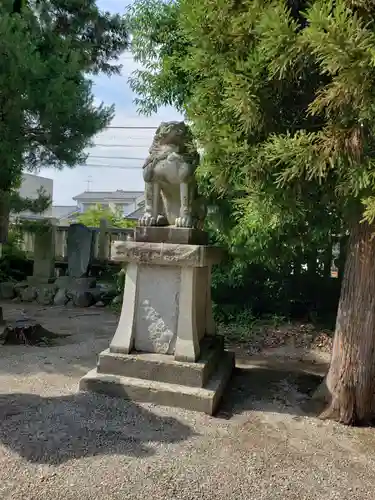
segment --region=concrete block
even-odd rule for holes
[[[214,337],[211,339],[204,339],[201,346],[201,355],[199,360],[195,363],[176,361],[173,356],[154,353],[132,353],[127,355],[121,354],[111,353],[109,349],[105,350],[99,355],[97,367],[97,372],[103,374],[109,374],[162,382],[194,387],[204,387],[208,382],[212,374],[216,368],[223,351],[223,339],[220,337]]]
[[[111,260],[120,263],[129,262],[133,263],[166,266],[195,267],[205,267],[220,263],[223,257],[224,253],[222,249],[218,247],[188,244],[154,243],[130,241],[114,241],[111,246]]]
[[[138,242],[159,243],[185,244],[192,245],[208,245],[208,233],[201,230],[189,228],[179,228],[171,226],[162,227],[148,226],[139,226],[135,228],[134,235],[134,241]]]
[[[168,383],[151,380],[99,373],[96,368],[88,373],[80,380],[79,387],[80,391],[90,391],[102,393],[112,396],[119,397],[136,401],[183,408],[194,411],[203,412],[213,416],[217,410],[224,391],[230,379],[234,366],[234,353],[224,352],[218,364],[218,367],[205,388],[194,387]]]

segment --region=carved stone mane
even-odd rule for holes
[[[145,212],[140,221],[140,225],[175,225],[179,227],[197,227],[204,217],[201,209],[199,215],[195,208],[197,197],[197,189],[195,177],[195,172],[199,162],[199,157],[190,128],[183,122],[163,122],[157,129],[147,158],[143,166],[143,175],[145,183]]]

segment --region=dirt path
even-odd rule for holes
[[[73,333],[57,347],[42,348],[22,346],[1,347],[0,366],[0,498],[16,500],[136,499],[285,500],[358,500],[374,499],[375,486],[375,431],[371,429],[350,429],[307,416],[301,411],[307,395],[320,382],[319,373],[325,367],[312,363],[272,361],[269,356],[241,360],[241,367],[237,369],[219,415],[215,418],[176,409],[137,404],[90,394],[78,394],[76,390],[79,377],[95,365],[96,355],[107,346],[116,325],[116,317],[106,310],[92,309],[88,310],[27,307],[6,304],[3,311],[6,319],[16,318],[22,309],[53,331]]]

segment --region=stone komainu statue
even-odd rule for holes
[[[173,225],[177,227],[196,228],[202,228],[206,212],[205,205],[198,195],[195,173],[198,166],[200,157],[194,144],[194,140],[190,128],[183,122],[162,122],[157,130],[147,158],[143,166],[143,175],[145,183],[145,211],[139,222],[141,226],[160,226]]]

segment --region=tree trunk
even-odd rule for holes
[[[348,235],[341,236],[339,243],[339,249],[338,266],[337,264],[338,270],[338,279],[342,279],[344,272],[344,267],[346,258],[348,243],[348,237]]]
[[[375,391],[375,224],[360,223],[359,218],[351,228],[347,251],[346,260],[337,317],[330,368],[322,387],[318,391],[321,395],[323,391],[329,407],[321,414],[321,418],[329,418],[348,425],[364,425],[369,423],[374,419],[375,413],[374,395]]]

